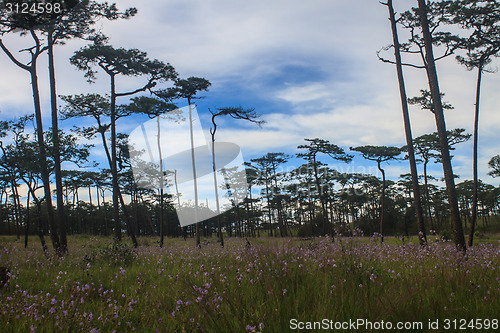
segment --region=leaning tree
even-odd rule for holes
[[[407,153],[410,166],[410,170],[413,190],[413,199],[416,211],[417,222],[419,231],[425,235],[425,227],[423,217],[423,213],[421,201],[420,188],[418,180],[418,174],[415,157],[411,127],[408,106],[406,90],[403,73],[403,69],[401,53],[401,46],[398,35],[397,23],[392,0],[388,0],[384,5],[388,7],[393,39],[393,45],[395,57],[395,61],[399,86],[405,132],[407,147]],[[425,240],[425,237],[421,237],[421,241]]]

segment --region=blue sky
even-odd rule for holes
[[[138,15],[129,21],[98,23],[114,47],[135,48],[148,52],[149,56],[172,64],[182,77],[196,76],[204,77],[212,82],[211,88],[197,104],[203,126],[209,128],[208,108],[231,106],[254,107],[266,122],[262,128],[230,119],[221,120],[217,140],[234,142],[241,146],[245,161],[271,152],[283,152],[294,154],[304,138],[323,138],[344,148],[361,145],[390,145],[401,146],[405,144],[395,68],[378,60],[375,52],[392,41],[386,8],[374,0],[342,1],[338,0],[312,1],[285,0],[265,1],[196,0],[140,1],[118,0],[118,8],[138,7]],[[448,128],[462,127],[472,132],[474,100],[475,73],[468,72],[451,57],[437,64],[442,91],[446,93],[445,99],[456,107],[445,114]],[[487,74],[484,79],[481,106],[479,171],[481,179],[497,186],[500,181],[487,176],[489,159],[500,152],[498,133],[500,114],[497,107],[500,88],[500,74]],[[8,119],[32,112],[32,104],[27,74],[13,65],[4,54],[0,54],[0,118]],[[73,41],[57,49],[58,94],[76,94],[86,92],[106,93],[109,85],[106,76],[100,72],[96,83],[91,85],[69,64],[68,57],[84,43]],[[457,181],[471,178],[472,142],[461,144],[454,153],[454,172],[462,177]],[[411,118],[414,136],[436,131],[432,113],[411,107]],[[408,96],[413,96],[426,87],[425,72],[406,68]],[[357,156],[350,165],[333,163],[340,171],[376,173],[376,167]],[[41,57],[40,70],[44,111],[48,115],[48,92],[44,57]],[[409,170],[406,161],[387,164],[387,177],[394,179]],[[118,90],[126,91],[142,84],[141,78],[118,80]],[[119,131],[130,133],[141,119],[128,119],[119,122]],[[5,43],[13,49],[20,49],[27,45],[17,36],[4,37]],[[439,165],[432,165],[431,174],[438,178],[443,176]],[[94,156],[104,155],[97,140]],[[399,6],[416,5],[416,1],[397,2]],[[62,125],[68,129],[77,122],[66,121]],[[498,59],[491,66],[498,65]]]

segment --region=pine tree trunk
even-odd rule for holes
[[[120,242],[122,237],[121,234],[121,224],[119,210],[119,194],[118,196],[119,188],[118,182],[117,159],[117,155],[116,114],[116,98],[115,83],[115,79],[114,74],[110,75],[111,81],[111,121],[110,119],[111,127],[111,162],[112,184],[112,196],[113,208],[114,230],[114,237],[116,242]]]
[[[435,227],[434,227],[431,209],[430,197],[428,187],[427,167],[428,160],[426,159],[424,162],[424,187],[426,199],[428,213],[430,226],[431,230],[434,230],[435,232]]]
[[[427,8],[425,0],[418,0],[420,21],[421,23],[424,42],[427,74],[431,95],[434,105],[434,112],[439,140],[443,169],[447,191],[454,236],[454,241],[457,248],[462,251],[466,251],[465,239],[459,213],[457,197],[447,137],[445,121],[438,79],[433,52],[432,37],[429,28],[429,23],[427,17]]]
[[[214,188],[216,204],[217,222],[218,234],[221,247],[224,247],[224,242],[221,225],[220,206],[218,189],[217,174],[216,162],[215,147],[215,135],[217,128],[215,121],[215,114],[212,117],[212,122],[214,127],[211,131],[211,135],[212,145],[211,149],[212,155],[212,168],[214,184]]]
[[[419,232],[419,240],[421,245],[423,245],[427,242],[420,191],[417,168],[415,158],[413,143],[410,120],[408,108],[408,104],[405,86],[403,74],[402,62],[401,58],[396,21],[393,7],[392,0],[388,0],[387,6],[388,5],[392,31],[395,53],[396,64],[399,86],[401,101],[407,146],[413,189],[413,198],[416,211],[417,224]]]
[[[50,185],[50,179],[47,164],[47,157],[43,134],[43,128],[41,110],[37,73],[36,70],[36,60],[32,64],[32,68],[30,72],[35,114],[39,156],[39,161],[41,169],[41,176],[43,184],[45,198],[47,209],[47,214],[50,231],[50,236],[54,249],[58,254],[62,254],[54,211],[52,204],[52,195]]]
[[[160,199],[159,197],[160,203],[159,221],[160,233],[160,248],[162,248],[164,243],[164,205],[164,183],[163,162],[162,158],[161,139],[160,117],[158,114],[157,119],[157,141],[159,157],[160,177],[160,188],[159,193]]]
[[[54,44],[52,31],[48,31],[48,51],[49,73],[51,108],[52,127],[53,153],[56,188],[57,218],[60,236],[61,252],[65,254],[68,252],[67,243],[66,218],[64,209],[63,196],[62,174],[61,170],[60,145],[58,123],[57,97],[56,88],[54,59],[53,46]]]
[[[25,242],[24,247],[27,248],[28,246],[28,241],[30,222],[30,218],[31,220],[30,213],[30,192],[27,193],[27,198],[26,207],[27,211],[25,231]]]
[[[381,168],[381,164],[379,160],[378,164],[378,168],[382,174],[382,178],[383,180],[382,185],[382,189],[380,199],[380,226],[379,233],[380,231],[381,242],[383,242],[384,241],[383,230],[384,214],[385,208],[384,201],[385,203],[385,190],[386,184],[385,171]]]
[[[194,142],[193,124],[192,113],[192,108],[190,99],[188,99],[189,109],[190,134],[191,149],[192,167],[194,187],[195,203],[194,214],[195,224],[195,228],[196,246],[201,247],[199,228],[199,224],[197,220],[198,218],[198,206],[199,208],[198,195],[197,179],[196,166],[195,151]]]
[[[481,61],[478,67],[477,83],[476,88],[475,115],[474,121],[473,144],[473,200],[472,205],[471,224],[469,233],[468,244],[470,248],[473,244],[473,240],[476,222],[477,220],[478,193],[478,131],[480,103],[480,99],[481,83],[483,68],[483,62]]]
[[[322,230],[323,236],[327,234],[326,226],[327,228],[328,218],[327,211],[323,195],[321,188],[319,177],[317,169],[317,162],[315,156],[313,158],[313,168],[314,172],[315,182],[319,197],[322,211]],[[332,231],[331,235],[332,237],[332,241],[334,240],[334,236],[333,225],[332,227]]]

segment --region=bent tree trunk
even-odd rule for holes
[[[215,114],[212,117],[213,128],[211,131],[211,135],[212,145],[211,149],[212,155],[212,166],[214,185],[215,198],[216,202],[217,223],[219,240],[222,248],[224,247],[224,240],[222,232],[221,222],[220,207],[218,188],[217,175],[216,161],[215,148],[215,134],[217,129],[217,125],[215,121]]]

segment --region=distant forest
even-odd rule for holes
[[[115,48],[111,40],[95,28],[97,20],[132,20],[138,11],[134,8],[123,10],[107,3],[96,1],[59,1],[60,5],[44,12],[22,13],[5,4],[22,1],[4,1],[0,13],[0,48],[20,74],[30,78],[34,110],[14,120],[0,120],[0,233],[21,237],[36,234],[46,249],[46,235],[57,253],[67,253],[67,234],[112,235],[118,243],[126,233],[137,247],[140,242],[139,236],[158,236],[163,247],[165,237],[195,237],[199,246],[201,237],[217,237],[223,247],[224,237],[308,237],[329,235],[333,238],[344,236],[396,236],[418,236],[421,244],[426,244],[428,234],[437,234],[454,241],[458,249],[465,250],[490,222],[500,215],[500,188],[488,184],[489,179],[478,179],[478,130],[482,74],[489,70],[487,65],[500,54],[500,4],[495,1],[475,1],[469,0],[429,2],[418,0],[419,6],[397,15],[390,0],[386,4],[392,36],[391,46],[381,49],[377,54],[398,81],[407,143],[404,147],[386,146],[341,147],[323,138],[307,138],[297,145],[302,165],[289,167],[291,156],[282,152],[268,152],[246,162],[244,170],[248,188],[245,200],[235,203],[222,215],[181,229],[176,212],[177,198],[159,189],[142,188],[134,181],[127,134],[120,132],[120,121],[126,117],[141,116],[145,121],[194,102],[209,93],[210,81],[200,77],[181,78],[173,66],[158,59],[150,59],[144,50]],[[444,102],[436,71],[439,59],[455,56],[460,66],[477,73],[477,81],[470,84],[476,92],[474,131],[468,134],[464,128],[446,129],[443,111],[453,107]],[[58,95],[54,56],[71,39],[85,39],[89,44],[75,51],[70,61],[89,81],[108,80],[110,89],[99,94]],[[452,172],[453,150],[466,140],[472,140],[474,147],[471,157],[472,180],[461,180]],[[407,105],[415,105],[435,115],[436,131],[419,137],[412,136]],[[265,126],[253,108],[222,107],[211,110],[214,142],[218,119],[225,117],[234,121],[248,121]],[[371,174],[343,173],[320,161],[349,163],[356,154],[368,160],[380,172],[381,178]],[[421,96],[407,98],[403,73],[406,66],[421,68],[427,76],[429,85],[421,90]],[[403,160],[410,165],[411,172],[393,180],[386,179],[384,167],[392,160]],[[49,83],[51,123],[43,123],[40,85]],[[11,49],[3,39],[8,34],[32,41],[32,47],[23,50]],[[98,164],[89,144],[82,144],[80,137],[99,140],[106,163]],[[80,119],[92,120],[93,126],[76,126],[69,132],[60,129],[62,123]],[[138,86],[128,91],[117,91],[117,84],[127,77],[137,77]],[[490,177],[500,177],[500,154],[489,161]],[[430,163],[443,166],[443,179],[437,179],[426,173]],[[39,78],[40,66],[48,66],[48,78]],[[25,63],[18,59],[19,50],[31,58]],[[400,42],[398,32],[411,38]],[[200,197],[200,206],[206,205]]]

